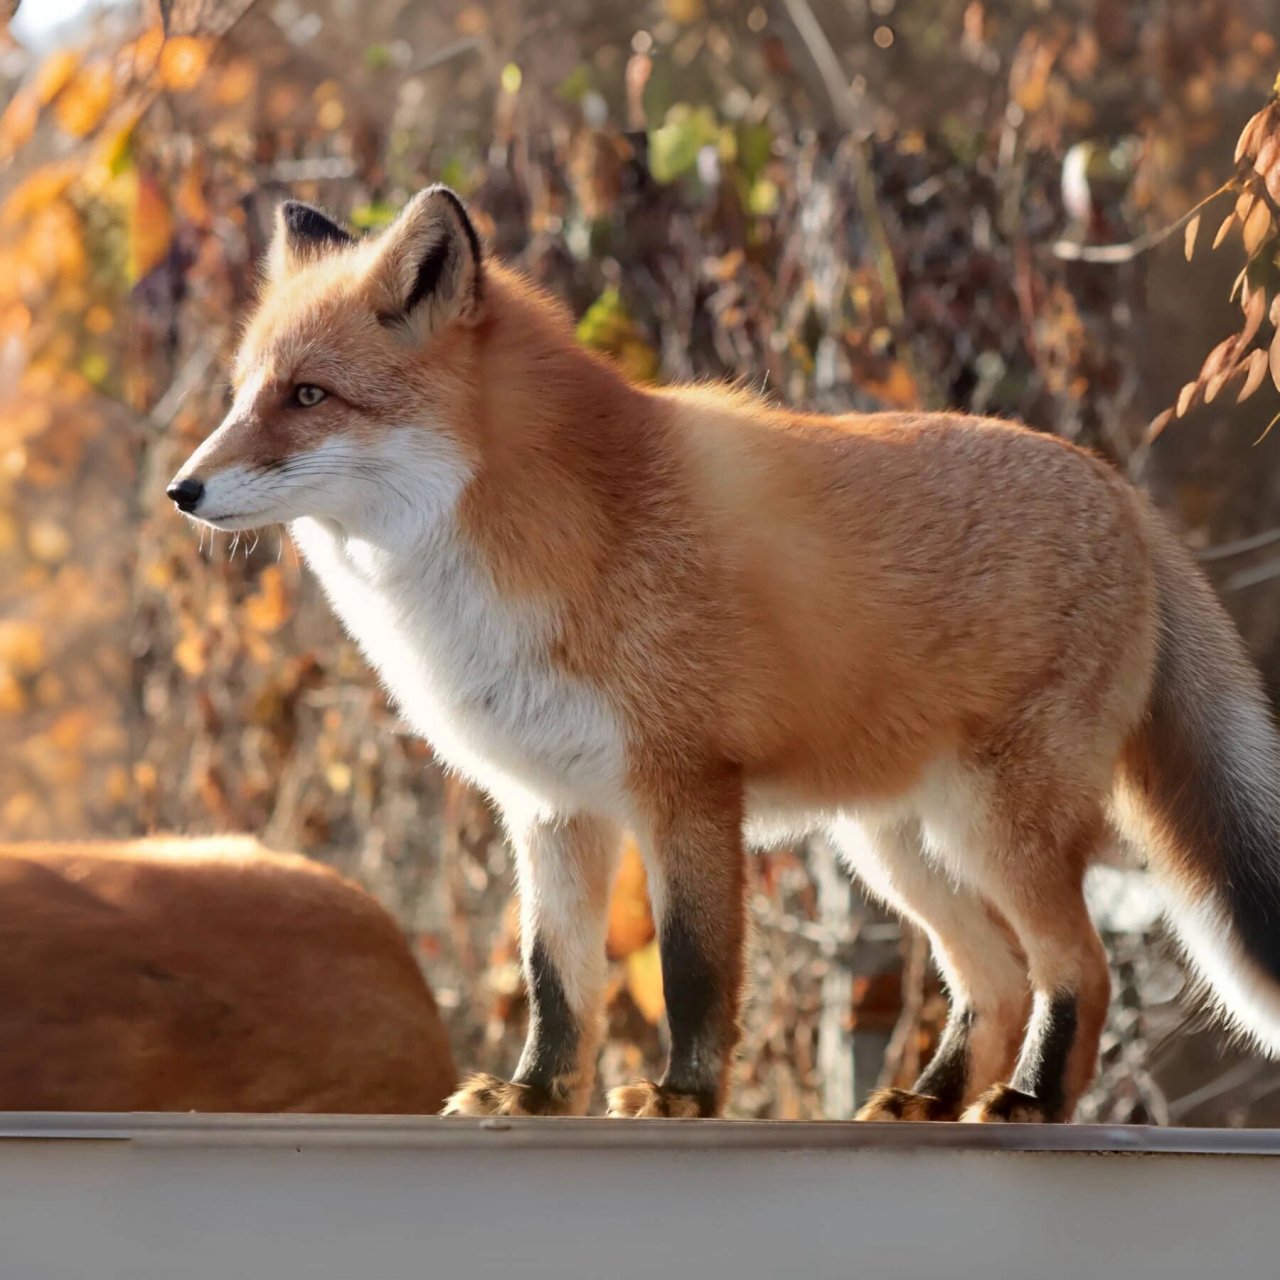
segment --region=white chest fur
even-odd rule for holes
[[[620,801],[624,767],[623,736],[613,712],[594,689],[555,670],[547,656],[548,618],[534,607],[511,605],[500,597],[487,571],[453,529],[451,519],[412,546],[393,551],[346,535],[326,522],[302,518],[290,530],[346,628],[361,647],[412,727],[426,738],[441,759],[506,803],[534,804],[564,813],[581,808],[614,808]]]

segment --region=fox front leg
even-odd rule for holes
[[[521,910],[521,949],[529,1002],[529,1026],[523,1052],[511,1081],[484,1074],[472,1074],[445,1103],[444,1115],[572,1115],[584,1113],[590,1098],[600,1034],[606,973],[605,940],[610,887],[620,842],[618,831],[609,824],[580,814],[562,822],[515,820],[508,814],[508,826],[515,849]]]
[[[663,797],[653,804],[650,828],[643,839],[659,939],[664,990],[670,1033],[670,1053],[666,1072],[660,1082],[644,1081],[611,1090],[608,1111],[614,1116],[688,1118],[717,1116],[723,1108],[738,1030],[745,944],[745,859],[743,850],[741,785],[735,773],[713,771],[687,778],[679,785],[663,789]]]

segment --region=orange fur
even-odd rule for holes
[[[434,1112],[454,1083],[451,1052],[432,996],[396,924],[369,896],[334,873],[304,858],[268,852],[249,839],[192,840],[153,838],[109,844],[0,844],[0,1000],[5,1032],[0,1039],[0,1109],[351,1112]]]

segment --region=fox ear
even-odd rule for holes
[[[355,244],[354,237],[320,210],[299,201],[287,201],[280,206],[277,212],[275,229],[268,258],[268,272],[271,279],[277,280],[334,250]]]
[[[386,325],[409,325],[424,334],[453,319],[473,318],[478,313],[483,281],[483,260],[480,240],[459,197],[445,186],[434,186],[416,194],[394,223],[384,232],[373,270],[379,320]]]

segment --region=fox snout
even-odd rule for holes
[[[197,477],[175,477],[166,490],[166,494],[183,514],[194,514],[199,506],[205,491],[205,484]]]

